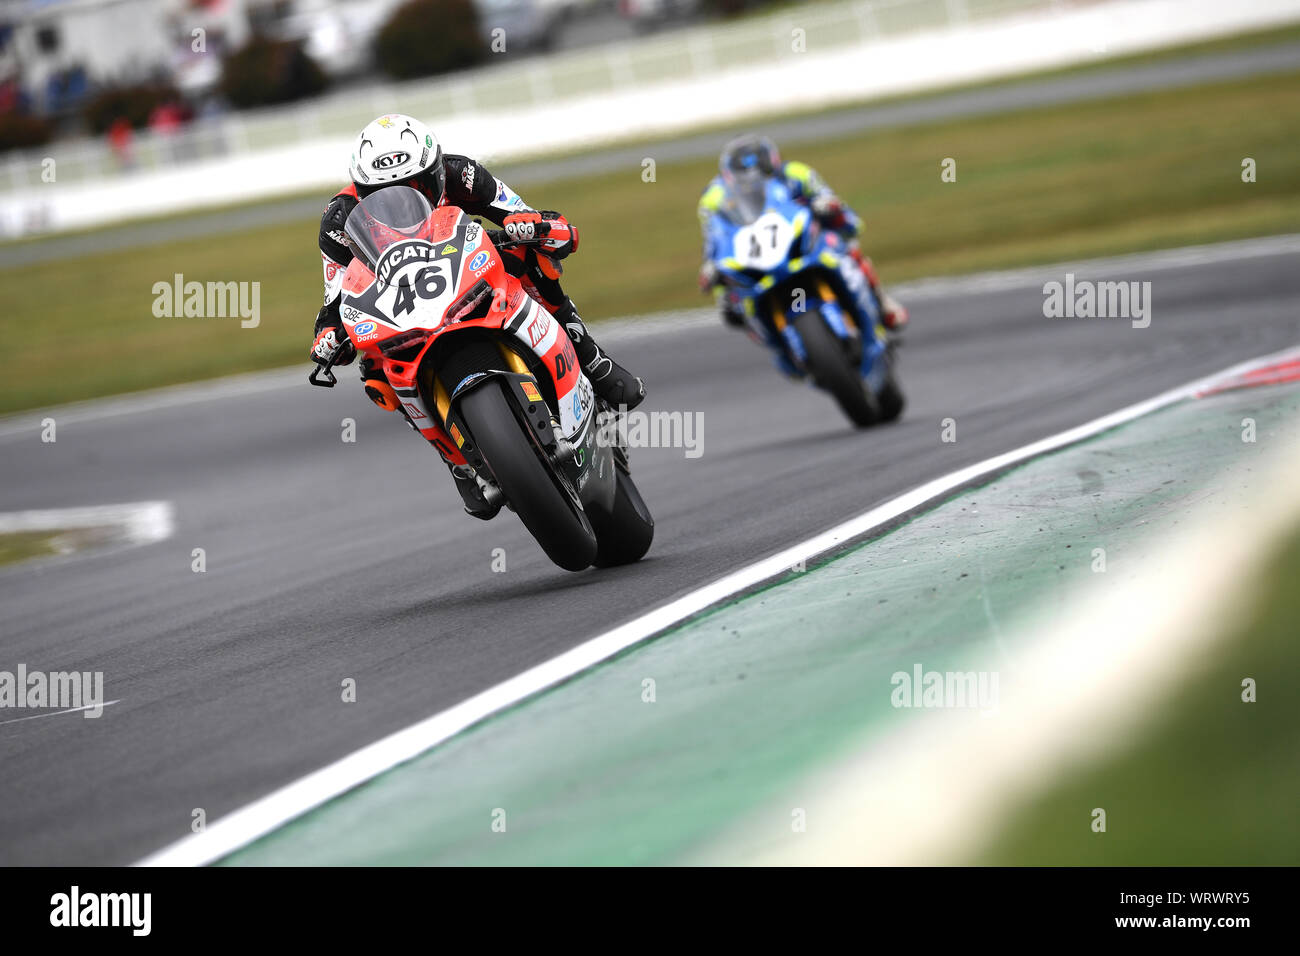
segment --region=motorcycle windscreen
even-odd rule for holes
[[[425,238],[426,226],[434,210],[425,196],[409,186],[395,185],[378,190],[361,200],[348,217],[344,230],[352,250],[373,272],[384,250],[398,242],[416,238]]]
[[[752,171],[745,174],[736,176],[728,188],[728,194],[722,206],[723,211],[732,222],[740,226],[752,224],[762,215],[768,205],[768,178],[757,171]]]

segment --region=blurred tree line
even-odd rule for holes
[[[372,39],[373,60],[378,69],[394,79],[409,79],[469,68],[487,59],[491,53],[480,31],[475,0],[409,0],[394,10]],[[0,83],[0,150],[37,147],[51,140],[62,126],[79,126],[95,136],[122,127],[137,129],[152,125],[163,115],[170,123],[190,121],[195,111],[170,81],[161,79],[150,82],[94,89],[80,101],[74,116],[54,118],[21,106],[21,90],[9,91]],[[329,86],[329,74],[303,49],[300,41],[275,39],[257,33],[242,47],[224,54],[217,93],[225,106],[242,109],[286,103],[316,95]],[[733,16],[765,4],[769,0],[701,0],[701,9],[716,16]]]

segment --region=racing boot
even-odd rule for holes
[[[476,478],[462,466],[449,464],[449,468],[464,502],[466,514],[485,521],[495,517],[502,507],[498,496],[496,501],[489,501],[485,495]]]
[[[909,317],[907,309],[890,295],[877,288],[876,291],[882,307],[882,320],[887,329],[891,331],[897,331],[901,329],[908,323]]]
[[[645,398],[645,386],[641,379],[633,375],[603,352],[592,338],[571,300],[566,297],[563,305],[555,313],[555,317],[563,325],[573,344],[579,362],[598,396],[615,408],[623,407],[629,409],[636,407]]]
[[[728,326],[738,328],[746,328],[743,306],[740,299],[733,291],[723,288],[719,288],[715,298],[719,306],[723,323]]]
[[[867,279],[881,306],[883,324],[889,331],[898,331],[907,324],[909,317],[906,308],[891,296],[882,290],[878,275],[870,258],[863,256],[857,248],[851,253]]]

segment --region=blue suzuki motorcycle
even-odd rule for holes
[[[808,208],[794,200],[785,184],[776,178],[730,187],[721,207],[708,224],[710,246],[719,276],[738,296],[749,328],[772,349],[777,366],[791,376],[803,378],[832,395],[850,420],[860,427],[897,419],[906,402],[896,379],[894,349],[881,322],[881,305],[841,237],[818,224]]]

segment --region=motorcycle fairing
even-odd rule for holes
[[[419,237],[398,241],[382,250],[374,271],[359,257],[354,258],[343,278],[340,315],[357,349],[383,369],[410,424],[455,464],[467,463],[452,435],[446,430],[438,396],[423,394],[416,379],[425,356],[438,336],[471,326],[506,330],[520,346],[535,355],[551,378],[562,435],[574,445],[583,445],[593,432],[594,389],[579,368],[571,341],[555,319],[507,275],[501,257],[479,224],[456,206],[436,208]],[[492,298],[485,315],[455,321],[447,312],[473,293],[481,281],[486,283],[481,293]],[[460,383],[440,383],[447,402]],[[503,356],[501,371],[527,371],[512,367],[510,356]],[[402,346],[408,338],[419,350],[409,354]]]

